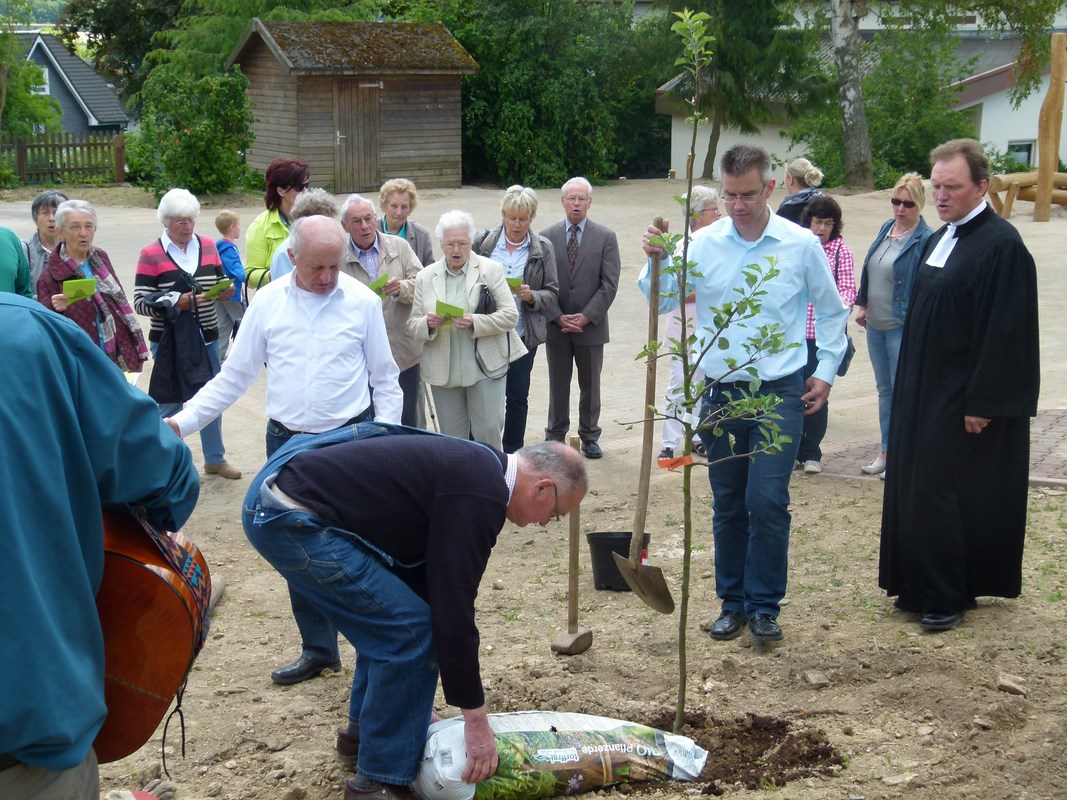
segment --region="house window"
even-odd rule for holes
[[[45,65],[40,67],[42,74],[42,82],[40,86],[34,89],[34,93],[43,94],[49,94],[49,68]]]
[[[1008,141],[1007,156],[1013,159],[1022,167],[1030,167],[1033,163],[1033,153],[1035,144],[1035,140],[1021,140],[1017,141]]]

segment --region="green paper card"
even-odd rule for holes
[[[390,280],[390,276],[388,272],[384,272],[377,279],[368,284],[369,288],[374,291],[381,297],[383,293],[382,291],[384,287]]]
[[[224,291],[234,283],[233,279],[226,278],[215,284],[204,293],[207,298],[211,299],[215,299]]]
[[[77,279],[67,280],[63,282],[63,292],[69,304],[90,297],[95,293],[97,282],[96,278],[89,278],[85,279]]]
[[[436,304],[436,313],[447,320],[446,324],[451,324],[451,320],[455,318],[462,318],[466,314],[460,307],[446,303],[442,301],[438,300]]]
[[[522,284],[522,277],[517,277],[515,278],[506,278],[507,283],[512,293],[514,294]]]

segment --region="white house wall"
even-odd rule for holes
[[[985,144],[992,144],[999,152],[1007,152],[1010,141],[1034,141],[1032,167],[1037,168],[1037,151],[1036,146],[1041,106],[1048,91],[1050,77],[1046,75],[1042,77],[1041,87],[1024,100],[1016,111],[1012,108],[1007,91],[996,93],[970,105],[962,106],[960,110],[975,109],[975,121],[979,128],[979,139]],[[1061,125],[1059,159],[1067,164],[1067,134]]]
[[[723,152],[735,145],[743,143],[763,147],[771,154],[775,175],[780,185],[784,178],[784,167],[780,165],[790,159],[803,154],[801,149],[789,149],[789,140],[781,135],[782,126],[765,126],[759,134],[748,135],[742,134],[735,130],[722,130],[716,154],[715,180],[719,179],[718,162]],[[671,142],[671,168],[678,178],[684,178],[687,158],[692,137],[692,129],[683,117],[673,116]],[[710,135],[710,125],[704,125],[698,132],[694,169],[696,176],[700,175],[707,152]]]

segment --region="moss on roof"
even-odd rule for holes
[[[436,23],[352,23],[263,21],[253,19],[253,29],[274,42],[272,47],[298,72],[354,73],[427,72],[476,72],[479,66],[462,46],[443,25]]]

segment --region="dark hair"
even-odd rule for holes
[[[968,166],[972,180],[975,185],[990,179],[990,166],[981,143],[973,139],[964,138],[951,140],[936,147],[930,152],[931,166],[940,161],[950,160],[958,155],[964,158]]]
[[[809,201],[801,215],[799,223],[803,228],[810,228],[810,222],[812,218],[827,219],[833,219],[834,223],[828,242],[840,237],[843,228],[842,215],[842,210],[836,200],[826,195],[819,195]]]
[[[769,183],[772,178],[769,153],[762,148],[749,145],[740,144],[732,147],[723,154],[720,164],[721,173],[733,177],[739,177],[754,169],[759,169],[761,182],[765,185]]]
[[[274,159],[268,167],[265,175],[266,185],[264,198],[267,210],[275,210],[280,207],[281,199],[277,191],[280,188],[289,188],[306,184],[309,179],[309,165],[304,161],[279,157]]]
[[[31,209],[31,218],[35,220],[40,213],[45,210],[55,210],[63,202],[67,201],[69,198],[64,192],[57,190],[46,190],[39,193],[32,202]]]

